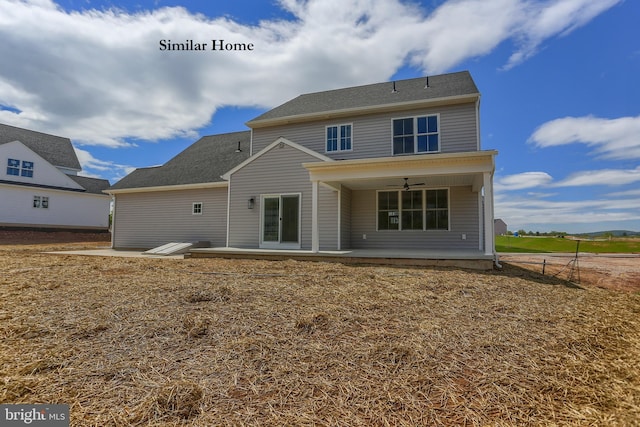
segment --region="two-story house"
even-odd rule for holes
[[[110,197],[102,191],[110,186],[107,180],[86,177],[77,175],[82,170],[70,139],[15,127],[0,123],[0,163],[3,167],[0,171],[0,226],[6,227],[53,228],[97,230],[108,230],[109,224]]]
[[[449,74],[374,84],[302,95],[275,108],[248,122],[251,131],[203,138],[162,167],[140,169],[107,190],[116,196],[114,247],[146,247],[178,239],[210,240],[213,246],[250,249],[325,251],[366,250],[419,250],[490,259],[494,257],[493,208],[493,180],[495,151],[481,151],[479,132],[479,92],[468,71]],[[207,177],[198,171],[198,161],[208,163]],[[162,213],[156,222],[155,213],[159,209],[173,214]]]

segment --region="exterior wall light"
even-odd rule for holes
[[[255,204],[255,197],[252,197],[248,199],[248,206],[247,204],[248,209],[253,209]]]

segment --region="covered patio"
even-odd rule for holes
[[[375,191],[383,189],[407,190],[411,189],[448,187],[467,187],[477,195],[477,211],[465,213],[478,218],[474,231],[479,237],[477,246],[444,250],[434,248],[414,258],[445,259],[467,258],[481,256],[493,259],[494,249],[493,175],[495,168],[494,158],[498,151],[491,150],[481,151],[425,154],[419,155],[304,163],[303,166],[308,170],[312,188],[312,253],[320,252],[319,209],[319,186],[326,186],[340,193],[344,188],[350,191]],[[352,249],[339,242],[338,249]],[[450,228],[446,231],[452,234],[457,231]],[[339,235],[341,226],[338,218]],[[391,250],[384,250],[387,255]],[[461,232],[461,239],[465,238]]]

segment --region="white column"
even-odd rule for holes
[[[312,183],[312,252],[316,253],[319,252],[319,221],[318,217],[319,199],[319,190],[318,181],[313,180]]]
[[[484,249],[485,255],[493,255],[495,251],[494,234],[494,203],[493,196],[492,173],[488,172],[484,172],[483,175],[484,201],[484,232],[485,236],[484,245]]]

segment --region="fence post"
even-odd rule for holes
[[[543,267],[542,272],[543,276],[545,274],[546,260],[547,259],[543,259]]]

